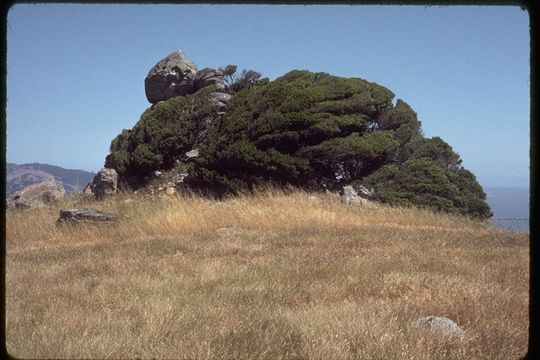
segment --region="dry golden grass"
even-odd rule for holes
[[[51,209],[28,212],[8,212],[6,222],[6,332],[8,353],[23,358],[161,358],[200,359],[517,359],[527,351],[528,337],[529,234],[502,232],[487,224],[421,210],[381,207],[346,206],[330,195],[314,197],[299,191],[287,194],[271,191],[221,202],[198,198],[156,197],[148,199],[127,195],[99,202],[71,198]],[[116,226],[55,227],[59,207],[94,207],[121,214],[122,220]],[[414,320],[427,315],[447,316],[466,330],[465,336],[445,336],[415,327]]]

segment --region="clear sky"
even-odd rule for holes
[[[386,87],[409,104],[418,114],[426,137],[440,136],[461,155],[464,167],[475,173],[483,186],[527,186],[529,177],[530,121],[529,14],[518,7],[486,6],[422,6],[280,5],[163,5],[17,4],[8,11],[7,27],[7,161],[16,163],[39,162],[70,168],[97,171],[103,166],[111,140],[125,128],[132,128],[144,110],[150,106],[145,97],[144,79],[152,66],[171,52],[181,49],[201,68],[237,64],[239,69],[250,68],[273,80],[293,69],[327,72],[334,75],[363,78]]]

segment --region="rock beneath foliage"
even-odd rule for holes
[[[96,175],[92,181],[90,185],[91,190],[97,199],[101,199],[106,196],[115,194],[118,189],[118,174],[115,169],[107,168],[102,168]]]
[[[158,177],[153,174],[145,179],[146,184],[138,188],[137,192],[146,195],[144,196],[164,194],[163,195],[187,194],[190,192],[188,186],[184,183],[184,179],[189,175],[185,172],[177,169],[167,170],[159,171],[160,173]]]
[[[453,321],[445,317],[435,316],[428,316],[420,319],[414,323],[419,326],[428,328],[433,331],[439,332],[444,334],[455,335],[464,335],[464,330]]]
[[[61,209],[59,219],[55,222],[59,225],[69,224],[90,223],[114,223],[118,221],[118,216],[114,214],[94,209],[86,208],[80,209]]]
[[[196,91],[195,78],[196,80],[197,67],[185,54],[183,51],[179,50],[172,53],[158,62],[155,66],[151,68],[145,80],[145,91],[148,101],[153,104],[162,101],[167,100],[173,97],[192,93]],[[211,81],[212,77],[200,80]]]
[[[370,201],[364,198],[360,197],[356,191],[353,187],[349,185],[350,186],[344,186],[342,191],[341,194],[341,198],[344,203],[349,205],[350,204],[357,204],[369,206],[373,205],[374,204]]]
[[[217,114],[219,115],[223,115],[224,113],[231,96],[230,94],[222,92],[211,92],[209,95],[209,99],[213,102],[217,109]]]
[[[65,190],[62,184],[55,180],[51,180],[27,186],[16,192],[7,199],[6,204],[7,208],[23,209],[21,210],[29,209],[33,209],[47,207],[56,201],[56,200],[65,196]]]

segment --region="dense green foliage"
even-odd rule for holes
[[[254,72],[243,72],[239,78],[233,77],[237,67],[230,65],[223,70],[229,82],[228,91],[233,94],[223,115],[216,115],[211,103],[205,100],[210,89],[203,89],[195,94],[171,99],[155,106],[145,112],[133,130],[125,130],[113,141],[106,165],[117,169],[124,177],[134,174],[145,174],[152,170],[173,168],[175,161],[183,161],[185,152],[195,147],[199,148],[199,157],[190,163],[188,182],[192,187],[209,189],[218,194],[242,192],[263,185],[291,185],[317,191],[325,189],[337,190],[346,184],[372,186],[375,190],[375,199],[390,204],[424,206],[440,210],[483,218],[490,216],[490,210],[485,201],[485,194],[473,174],[461,167],[461,159],[446,142],[437,137],[430,139],[423,137],[416,113],[402,99],[392,103],[395,94],[382,86],[357,78],[342,78],[327,74],[295,70],[271,82]]]
[[[472,173],[462,168],[450,168],[442,166],[438,161],[428,157],[409,159],[401,166],[394,164],[389,164],[382,167],[377,171],[362,180],[362,184],[373,187],[378,200],[385,203],[408,206],[412,205],[425,206],[452,213],[459,213],[482,218],[491,217],[491,211],[485,200],[485,194]]]

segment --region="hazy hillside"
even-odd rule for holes
[[[7,163],[6,170],[6,195],[9,195],[29,185],[50,180],[54,178],[62,183],[67,193],[69,194],[82,190],[87,183],[90,182],[95,175],[95,173],[82,170],[68,169],[53,165],[36,163],[18,165],[13,163]]]
[[[218,359],[518,359],[527,351],[529,315],[529,240],[527,234],[501,231],[488,224],[459,217],[403,208],[348,206],[332,195],[272,192],[217,201],[195,197],[121,195],[102,201],[69,198],[47,210],[26,213],[8,210],[6,222],[6,345],[9,353],[18,358],[137,358]],[[59,207],[81,207],[86,206],[120,214],[118,225],[55,227]],[[447,316],[465,331],[462,335],[445,334],[416,326],[415,321],[426,316]]]

